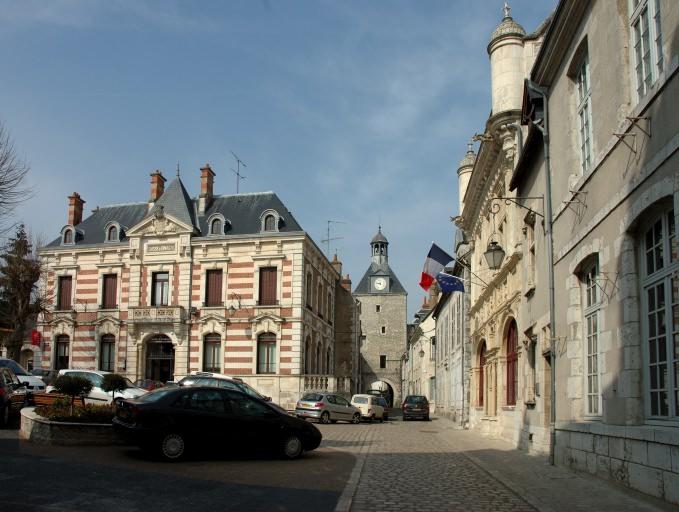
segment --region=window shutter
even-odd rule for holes
[[[218,306],[221,304],[222,292],[222,277],[223,275],[222,270],[208,270],[206,276],[206,306]]]
[[[108,274],[104,276],[103,283],[103,301],[102,305],[104,309],[114,309],[117,305],[117,274]]]
[[[260,277],[259,290],[260,304],[267,305],[272,305],[276,304],[277,292],[277,267],[265,267],[260,269]]]
[[[58,305],[58,309],[63,310],[71,309],[72,282],[72,276],[61,276],[59,279],[59,288]]]

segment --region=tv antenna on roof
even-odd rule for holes
[[[331,241],[343,239],[345,237],[331,237],[330,234],[331,228],[331,224],[347,224],[347,222],[334,220],[327,220],[326,238],[320,242],[326,244],[326,252],[328,259],[330,256],[330,243]]]
[[[247,167],[247,166],[233,151],[229,151],[235,159],[237,163],[237,171],[231,168],[232,172],[236,175],[237,195],[239,194],[239,186],[240,180],[247,178],[240,173],[240,166]]]

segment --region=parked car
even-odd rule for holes
[[[153,390],[164,386],[163,382],[150,379],[139,379],[134,382],[134,386],[144,389],[148,391],[152,391]]]
[[[188,450],[203,448],[228,452],[239,450],[251,451],[260,449],[275,450],[285,458],[294,459],[319,446],[322,436],[319,430],[313,425],[287,414],[274,405],[239,391],[224,388],[188,386],[190,387],[161,388],[134,399],[126,399],[118,403],[113,423],[115,430],[130,443],[158,453],[167,460],[178,460],[185,456]]]
[[[383,417],[384,421],[388,421],[388,418],[389,408],[387,400],[383,396],[379,396],[378,398],[377,396],[378,404],[383,407]]]
[[[356,424],[360,423],[361,417],[361,413],[359,409],[351,404],[343,397],[339,395],[326,392],[306,393],[296,404],[295,413],[299,418],[310,418],[315,419],[324,424],[331,423],[335,423],[340,420],[350,422]]]
[[[45,384],[45,386],[49,385],[53,381],[59,371],[55,370],[38,368],[34,368],[30,373],[35,376],[40,378]]]
[[[404,421],[415,418],[420,418],[429,421],[430,417],[429,418],[430,407],[426,396],[420,395],[408,395],[405,399],[402,405],[402,413]]]
[[[26,383],[26,389],[33,392],[41,392],[45,390],[46,386],[45,382],[40,378],[31,374],[18,363],[12,359],[0,358],[0,368],[10,368],[15,376],[22,382]]]
[[[271,398],[263,395],[250,386],[241,379],[234,377],[218,373],[194,371],[189,375],[181,379],[178,383],[179,386],[204,386],[221,387],[227,389],[232,389],[243,392],[253,397],[267,401],[271,401]]]
[[[355,394],[351,400],[351,404],[360,410],[362,419],[373,421],[377,418],[380,422],[384,422],[384,409],[378,402],[379,397],[368,394]]]
[[[9,423],[11,416],[15,415],[27,402],[28,393],[26,389],[26,383],[20,381],[11,369],[6,367],[0,367],[0,427],[4,427]]]
[[[56,377],[64,375],[81,377],[90,381],[93,385],[92,389],[85,399],[85,404],[110,404],[114,398],[114,393],[104,391],[101,387],[103,383],[104,375],[111,372],[91,370],[73,369],[61,369]],[[115,392],[115,399],[134,398],[147,393],[147,391],[134,385],[129,379],[125,379],[127,383],[128,387],[121,391]],[[57,392],[52,384],[46,388],[47,393]]]

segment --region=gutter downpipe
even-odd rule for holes
[[[547,89],[536,84],[530,80],[526,80],[528,86],[543,97],[544,119],[542,125],[535,123],[536,128],[540,130],[543,136],[543,147],[545,166],[545,224],[547,247],[548,280],[549,288],[549,321],[550,343],[550,383],[551,387],[550,400],[550,421],[549,430],[550,434],[549,453],[549,465],[555,465],[555,451],[556,437],[555,433],[556,415],[556,371],[555,336],[556,332],[555,315],[555,284],[553,253],[553,220],[551,186],[551,165],[549,149],[549,126]]]

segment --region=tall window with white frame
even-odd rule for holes
[[[581,173],[584,174],[591,169],[592,151],[592,116],[590,88],[590,81],[589,58],[585,52],[576,76],[577,92],[577,107],[578,117],[581,160]]]
[[[600,375],[599,334],[599,315],[601,305],[598,280],[599,276],[598,262],[594,262],[583,272],[582,279],[584,298],[584,305],[583,312],[584,320],[585,358],[586,397],[585,414],[590,415],[601,415],[601,393],[600,389],[601,381]]]
[[[646,413],[650,418],[675,420],[679,418],[679,278],[675,276],[679,270],[679,249],[675,233],[675,224],[674,211],[670,209],[655,218],[642,233],[641,248],[642,271],[641,275],[643,316],[646,395]]]
[[[637,96],[637,101],[642,100],[663,70],[664,64],[662,48],[662,35],[659,0],[631,0],[630,20]]]

